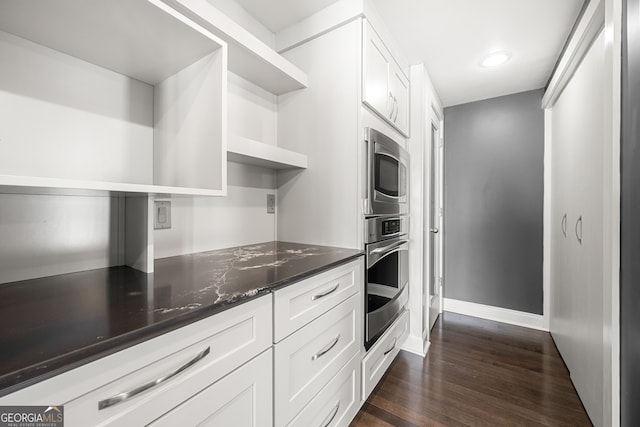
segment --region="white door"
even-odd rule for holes
[[[424,310],[425,314],[423,329],[432,329],[438,317],[442,311],[441,243],[442,229],[442,202],[441,198],[442,178],[442,141],[439,122],[433,121],[431,127],[431,143],[429,149],[424,151],[428,154],[425,163],[429,169],[425,176],[429,180],[424,187],[427,192],[424,199],[428,205],[426,210],[427,214],[424,219],[424,240],[426,247],[424,252],[426,256],[423,282],[424,294],[428,296],[425,304],[429,305],[428,310]]]
[[[606,393],[603,381],[605,369],[603,355],[606,347],[602,301],[604,297],[603,268],[604,227],[603,216],[604,194],[603,188],[604,166],[604,103],[604,34],[600,33],[553,107],[552,113],[552,166],[552,208],[556,223],[556,241],[552,255],[552,306],[550,322],[550,330],[569,371],[574,385],[594,425],[604,425],[604,404]]]

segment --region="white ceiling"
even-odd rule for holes
[[[449,106],[544,87],[583,4],[582,0],[372,0],[410,63],[424,62],[444,106]],[[478,65],[486,54],[498,51],[508,51],[512,53],[512,59],[504,65],[493,68],[483,68]]]
[[[544,87],[585,0],[372,0],[409,64],[424,62],[444,107]],[[274,33],[332,4],[337,0],[235,0]],[[495,68],[483,68],[478,65],[486,55],[496,51],[509,51],[512,55],[510,62]]]

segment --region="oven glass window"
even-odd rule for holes
[[[389,156],[382,154],[375,154],[375,189],[379,192],[392,197],[401,197],[406,195],[406,167],[395,159]]]
[[[384,305],[396,296],[399,291],[401,291],[408,280],[408,250],[402,250],[392,253],[382,258],[367,270],[367,283],[383,286],[386,290],[379,295],[372,288],[374,287],[368,287],[368,312],[374,311]]]
[[[398,197],[399,193],[399,173],[398,168],[399,162],[391,157],[380,154],[376,154],[376,164],[375,168],[376,172],[375,177],[375,184],[376,190],[389,196]]]

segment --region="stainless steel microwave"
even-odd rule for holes
[[[372,128],[365,128],[365,142],[367,146],[367,192],[365,202],[365,215],[369,216],[374,215],[403,214],[409,213],[409,194],[408,190],[409,170],[409,154],[396,141],[384,134]]]

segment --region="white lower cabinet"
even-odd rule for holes
[[[0,405],[64,405],[66,426],[234,426],[348,426],[361,406],[361,365],[363,345],[363,262],[361,258],[288,287],[167,333],[0,398]],[[397,352],[397,348],[383,360],[373,359],[371,353],[364,359],[375,363],[375,377],[379,378]],[[389,335],[402,332],[397,323],[381,339],[387,347]],[[280,332],[281,340],[273,335],[274,329]],[[401,319],[406,330],[406,313]],[[364,384],[372,381],[369,373]]]
[[[264,296],[103,358],[14,393],[0,398],[0,405],[65,405],[65,426],[104,426],[145,425],[216,382],[245,363],[272,346],[272,301],[270,296]]]
[[[360,355],[356,354],[340,371],[287,426],[292,427],[301,427],[314,426],[329,427],[348,426],[357,413],[360,407],[360,380],[361,376],[360,363]]]
[[[273,416],[272,395],[272,350],[269,349],[257,357],[222,379],[191,398],[149,425],[155,427],[172,427],[180,425],[189,426],[206,426],[267,427],[272,425]]]
[[[362,343],[361,323],[362,309],[360,294],[356,294],[274,346],[274,401],[276,426],[284,426],[301,411],[336,374],[351,360],[354,355],[359,354]]]
[[[408,311],[406,309],[369,351],[362,362],[363,400],[366,400],[389,367],[399,352],[402,343],[408,335],[409,321]]]

